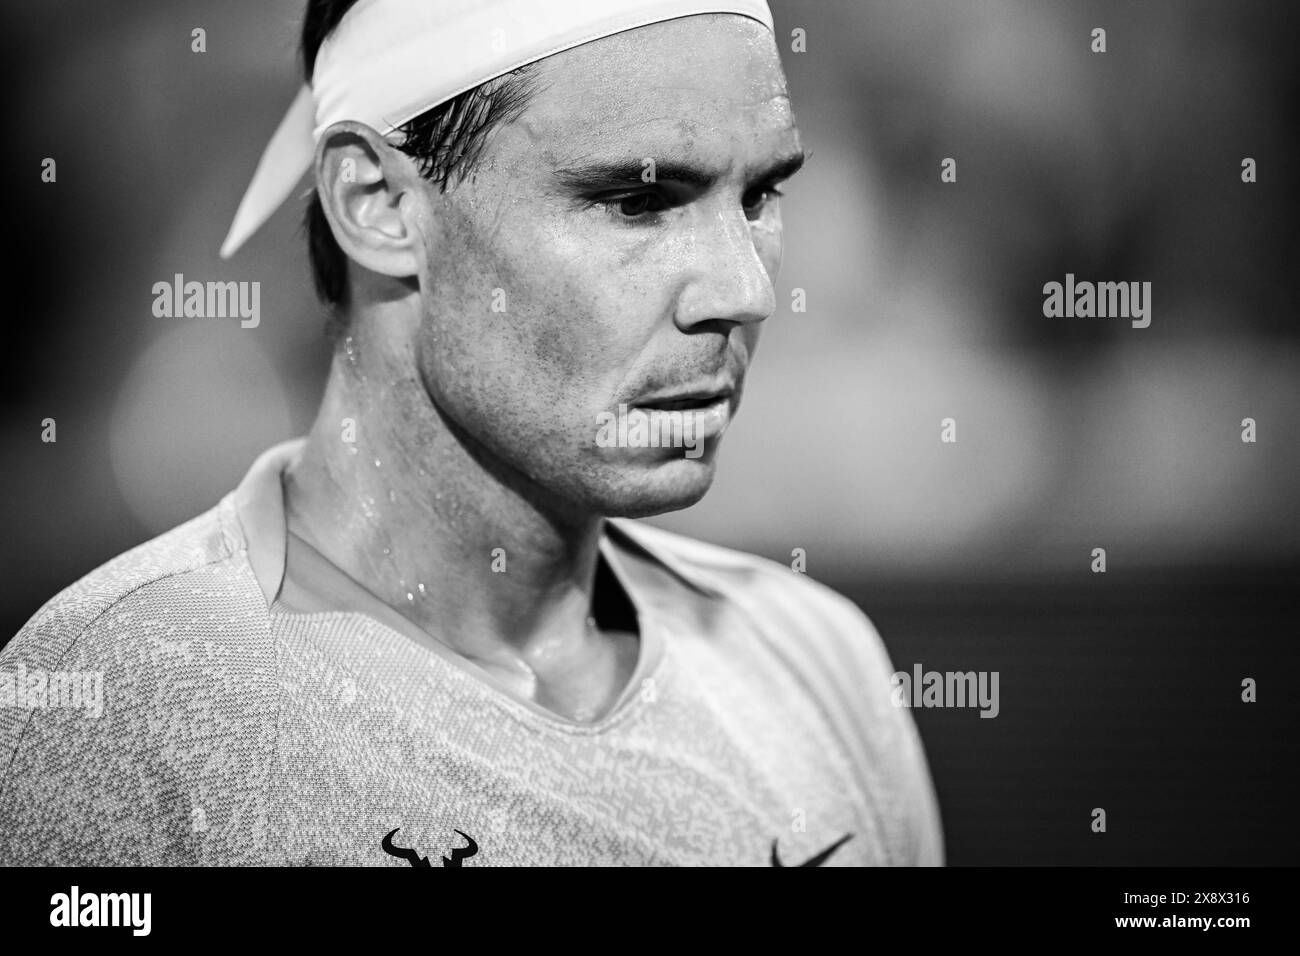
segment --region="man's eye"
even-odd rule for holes
[[[659,194],[646,191],[605,200],[606,204],[624,218],[633,219],[667,210],[667,205]]]
[[[743,197],[742,204],[747,215],[754,218],[761,213],[768,202],[783,195],[781,191],[772,185],[752,190]]]

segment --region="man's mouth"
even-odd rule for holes
[[[726,394],[718,393],[712,395],[641,403],[639,407],[665,411],[705,410],[728,398]]]
[[[730,402],[735,390],[730,385],[719,388],[700,388],[659,394],[640,399],[633,403],[637,408],[666,411],[705,411]]]

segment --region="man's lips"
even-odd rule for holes
[[[636,407],[668,411],[677,410],[702,410],[730,400],[735,392],[734,387],[728,384],[720,387],[696,387],[660,393],[637,399],[630,403]]]
[[[711,385],[686,387],[668,392],[660,392],[636,400],[632,406],[653,420],[658,416],[680,416],[683,420],[683,427],[690,426],[690,434],[697,440],[710,440],[718,438],[725,431],[735,411],[736,392],[731,383],[717,387]]]

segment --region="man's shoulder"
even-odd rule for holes
[[[738,613],[747,625],[738,629],[752,647],[762,646],[764,659],[780,661],[781,667],[798,676],[798,682],[825,718],[851,765],[871,771],[862,784],[893,842],[893,861],[942,866],[944,855],[942,828],[936,796],[919,734],[909,711],[892,704],[892,662],[880,635],[867,615],[845,596],[781,563],[638,523],[619,521],[616,526],[631,540],[670,569],[680,581],[676,593],[684,606],[706,609],[699,619],[697,632],[709,640],[719,619],[735,620]],[[691,587],[699,592],[701,600],[687,599]]]
[[[273,743],[276,683],[275,658],[263,595],[241,550],[242,536],[226,499],[216,507],[100,566],[48,601],[0,654],[0,861],[62,865],[89,858],[136,864],[193,863],[207,858],[256,859],[262,844],[245,839],[241,821],[258,812]],[[200,841],[193,821],[204,820],[209,839]]]
[[[196,695],[227,678],[238,660],[249,674],[266,672],[271,658],[265,602],[240,548],[242,537],[228,498],[210,510],[106,562],[48,600],[0,651],[0,750],[0,773],[25,736],[31,738],[36,717],[66,731],[70,728],[48,699],[54,686],[93,678],[114,703],[125,706],[154,701],[185,681]],[[119,726],[115,720],[94,720],[101,729]]]
[[[616,528],[671,570],[685,584],[712,600],[724,602],[756,622],[763,630],[783,638],[799,638],[793,643],[805,649],[836,654],[847,649],[877,670],[888,667],[888,660],[873,622],[852,600],[799,570],[758,555],[707,542],[638,522],[616,521]]]
[[[773,598],[797,602],[819,613],[838,613],[860,618],[861,612],[853,602],[833,589],[811,578],[801,570],[758,555],[694,538],[637,521],[620,519],[614,522],[616,528],[653,556],[661,560],[687,582],[731,599]]]
[[[155,618],[183,611],[185,603],[176,599],[179,593],[210,590],[225,573],[237,574],[235,558],[240,546],[237,529],[233,527],[226,500],[209,510],[109,560],[82,577],[48,600],[1,651],[0,658],[62,657],[91,629],[128,605],[148,605]],[[129,629],[110,632],[106,637],[127,633]]]

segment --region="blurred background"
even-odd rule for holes
[[[654,523],[785,562],[802,547],[809,575],[853,597],[878,625],[898,669],[998,670],[1002,713],[993,721],[966,710],[914,710],[932,761],[952,864],[1295,864],[1300,858],[1297,674],[1300,598],[1300,347],[1295,136],[1300,80],[1294,3],[1191,0],[1038,3],[1022,0],[772,0],[779,38],[809,162],[783,200],[787,242],[777,301],[713,490],[698,506]],[[266,446],[308,430],[330,358],[324,316],[314,303],[297,206],[284,209],[229,263],[216,253],[257,159],[299,84],[295,50],[302,0],[41,1],[4,5],[0,37],[14,140],[3,155],[10,198],[8,347],[2,353],[5,541],[0,643],[58,591],[105,560],[215,504]],[[1081,280],[1152,282],[1152,323],[1043,317],[1043,285],[1070,272]],[[173,277],[261,281],[261,321],[154,318],[152,285]],[[1242,678],[1258,680],[1259,702],[1240,702]],[[1090,832],[1092,808],[1107,809],[1108,833]],[[940,419],[956,419],[957,443],[940,443]],[[43,158],[57,159],[57,183],[40,182]],[[1090,52],[1092,28],[1107,30],[1105,54]],[[957,182],[940,182],[940,162],[957,160]],[[1257,161],[1258,183],[1241,182],[1244,157]],[[190,52],[193,28],[206,30],[207,53]],[[1090,571],[1095,547],[1107,549],[1107,573]],[[1257,421],[1258,442],[1240,441],[1245,417]],[[43,419],[57,421],[57,443],[41,442]],[[804,289],[807,311],[791,312],[793,289]],[[806,51],[790,50],[794,29],[806,30]]]

